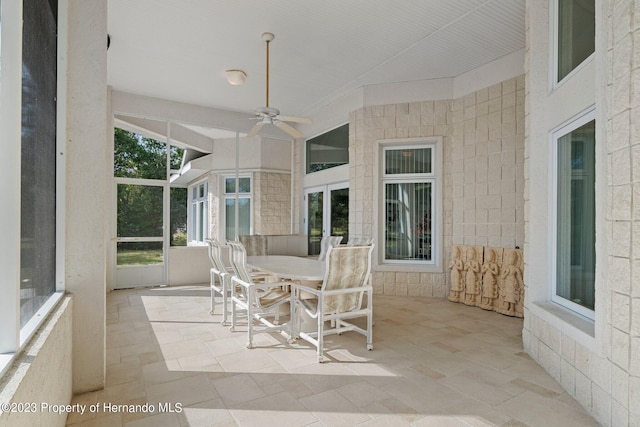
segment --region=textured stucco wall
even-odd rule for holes
[[[16,360],[0,384],[0,402],[20,404],[28,403],[37,405],[34,412],[0,412],[0,424],[4,427],[45,426],[65,426],[66,414],[59,414],[42,407],[42,404],[57,405],[68,405],[72,397],[72,357],[70,357],[72,349],[72,319],[73,305],[71,296],[65,296],[23,352]]]
[[[108,241],[108,214],[111,210],[111,177],[113,168],[107,142],[108,133],[107,80],[106,76],[107,58],[105,43],[107,28],[107,4],[97,0],[68,0],[68,33],[69,46],[66,71],[67,85],[66,101],[67,109],[65,161],[66,165],[65,248],[66,290],[74,295],[75,305],[73,327],[73,377],[75,393],[97,390],[103,387],[105,382],[106,280],[106,254]]]

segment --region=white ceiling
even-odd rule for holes
[[[270,104],[286,115],[309,116],[360,87],[395,82],[406,82],[445,77],[454,77],[523,48],[525,44],[524,0],[307,0],[108,0],[108,31],[112,40],[108,54],[108,82],[115,90],[234,111],[251,112],[265,103],[265,45],[260,35],[267,31],[276,34],[270,46]],[[231,86],[225,81],[225,69],[243,69],[249,76],[243,86]]]

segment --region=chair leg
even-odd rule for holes
[[[227,277],[225,277],[221,280],[222,294],[222,318],[221,325],[225,326],[228,325],[228,282]]]
[[[247,332],[248,336],[247,347],[249,349],[253,348],[252,340],[253,336],[253,328],[252,330],[253,319],[252,306],[251,301],[253,301],[253,289],[248,289],[247,306]]]
[[[372,321],[373,321],[371,312],[370,311],[367,315],[367,350],[371,351],[372,349],[373,351],[372,332]]]
[[[215,305],[215,292],[214,287],[215,283],[215,279],[213,271],[211,271],[210,274],[210,278],[211,298],[211,306],[210,315],[214,315]]]
[[[368,304],[367,309],[367,350],[371,351],[373,348],[373,341],[372,337],[373,333],[372,329],[373,327],[373,309],[372,292],[368,290],[367,294],[368,300],[367,299]]]
[[[236,308],[236,304],[234,300],[233,302],[233,294],[232,297],[231,303],[232,313],[232,319],[231,324],[230,331],[235,331],[237,311]]]
[[[324,362],[323,353],[323,330],[324,322],[323,318],[322,313],[318,313],[318,325],[317,329],[318,333],[317,342],[318,346],[317,347],[317,357],[318,363],[322,363]]]

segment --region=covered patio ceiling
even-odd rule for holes
[[[265,45],[260,35],[267,31],[276,34],[270,49],[270,105],[289,115],[314,117],[318,112],[363,87],[400,82],[412,82],[457,76],[525,48],[524,0],[408,0],[400,3],[383,0],[276,0],[110,0],[108,4],[108,30],[111,42],[108,54],[108,83],[116,91],[211,108],[237,114],[238,120],[252,116],[254,109],[265,106]],[[232,136],[232,129],[216,130],[204,123],[190,123],[190,130],[215,138]],[[243,86],[231,86],[225,79],[226,69],[241,69],[249,76]],[[242,132],[248,131],[254,122],[247,119]]]

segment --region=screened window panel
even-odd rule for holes
[[[385,175],[406,174],[432,174],[432,148],[408,148],[406,149],[401,149],[385,150]]]
[[[163,233],[163,187],[128,184],[118,184],[117,189],[117,233],[118,237],[162,237]]]
[[[386,213],[385,224],[385,260],[415,260],[432,261],[433,201],[433,182],[403,182],[401,183],[385,183],[385,209]]]
[[[239,223],[238,236],[243,235],[250,235],[251,217],[251,199],[247,198],[239,198],[238,201],[239,209],[238,213],[239,219]],[[236,234],[235,231],[235,198],[225,198],[225,234],[227,239],[235,239]]]
[[[163,242],[117,242],[117,266],[145,265],[162,264],[163,262]]]
[[[558,82],[563,79],[595,51],[595,0],[558,0],[558,51],[557,66]]]
[[[556,295],[592,310],[595,305],[595,121],[591,121],[557,140],[557,238]]]
[[[167,145],[163,142],[142,136],[119,128],[114,128],[114,176],[128,178],[152,179],[165,180],[167,177]]]
[[[22,87],[21,188],[20,324],[24,326],[55,291],[56,220],[56,127],[57,53],[57,1],[35,0],[24,3],[23,16]]]

